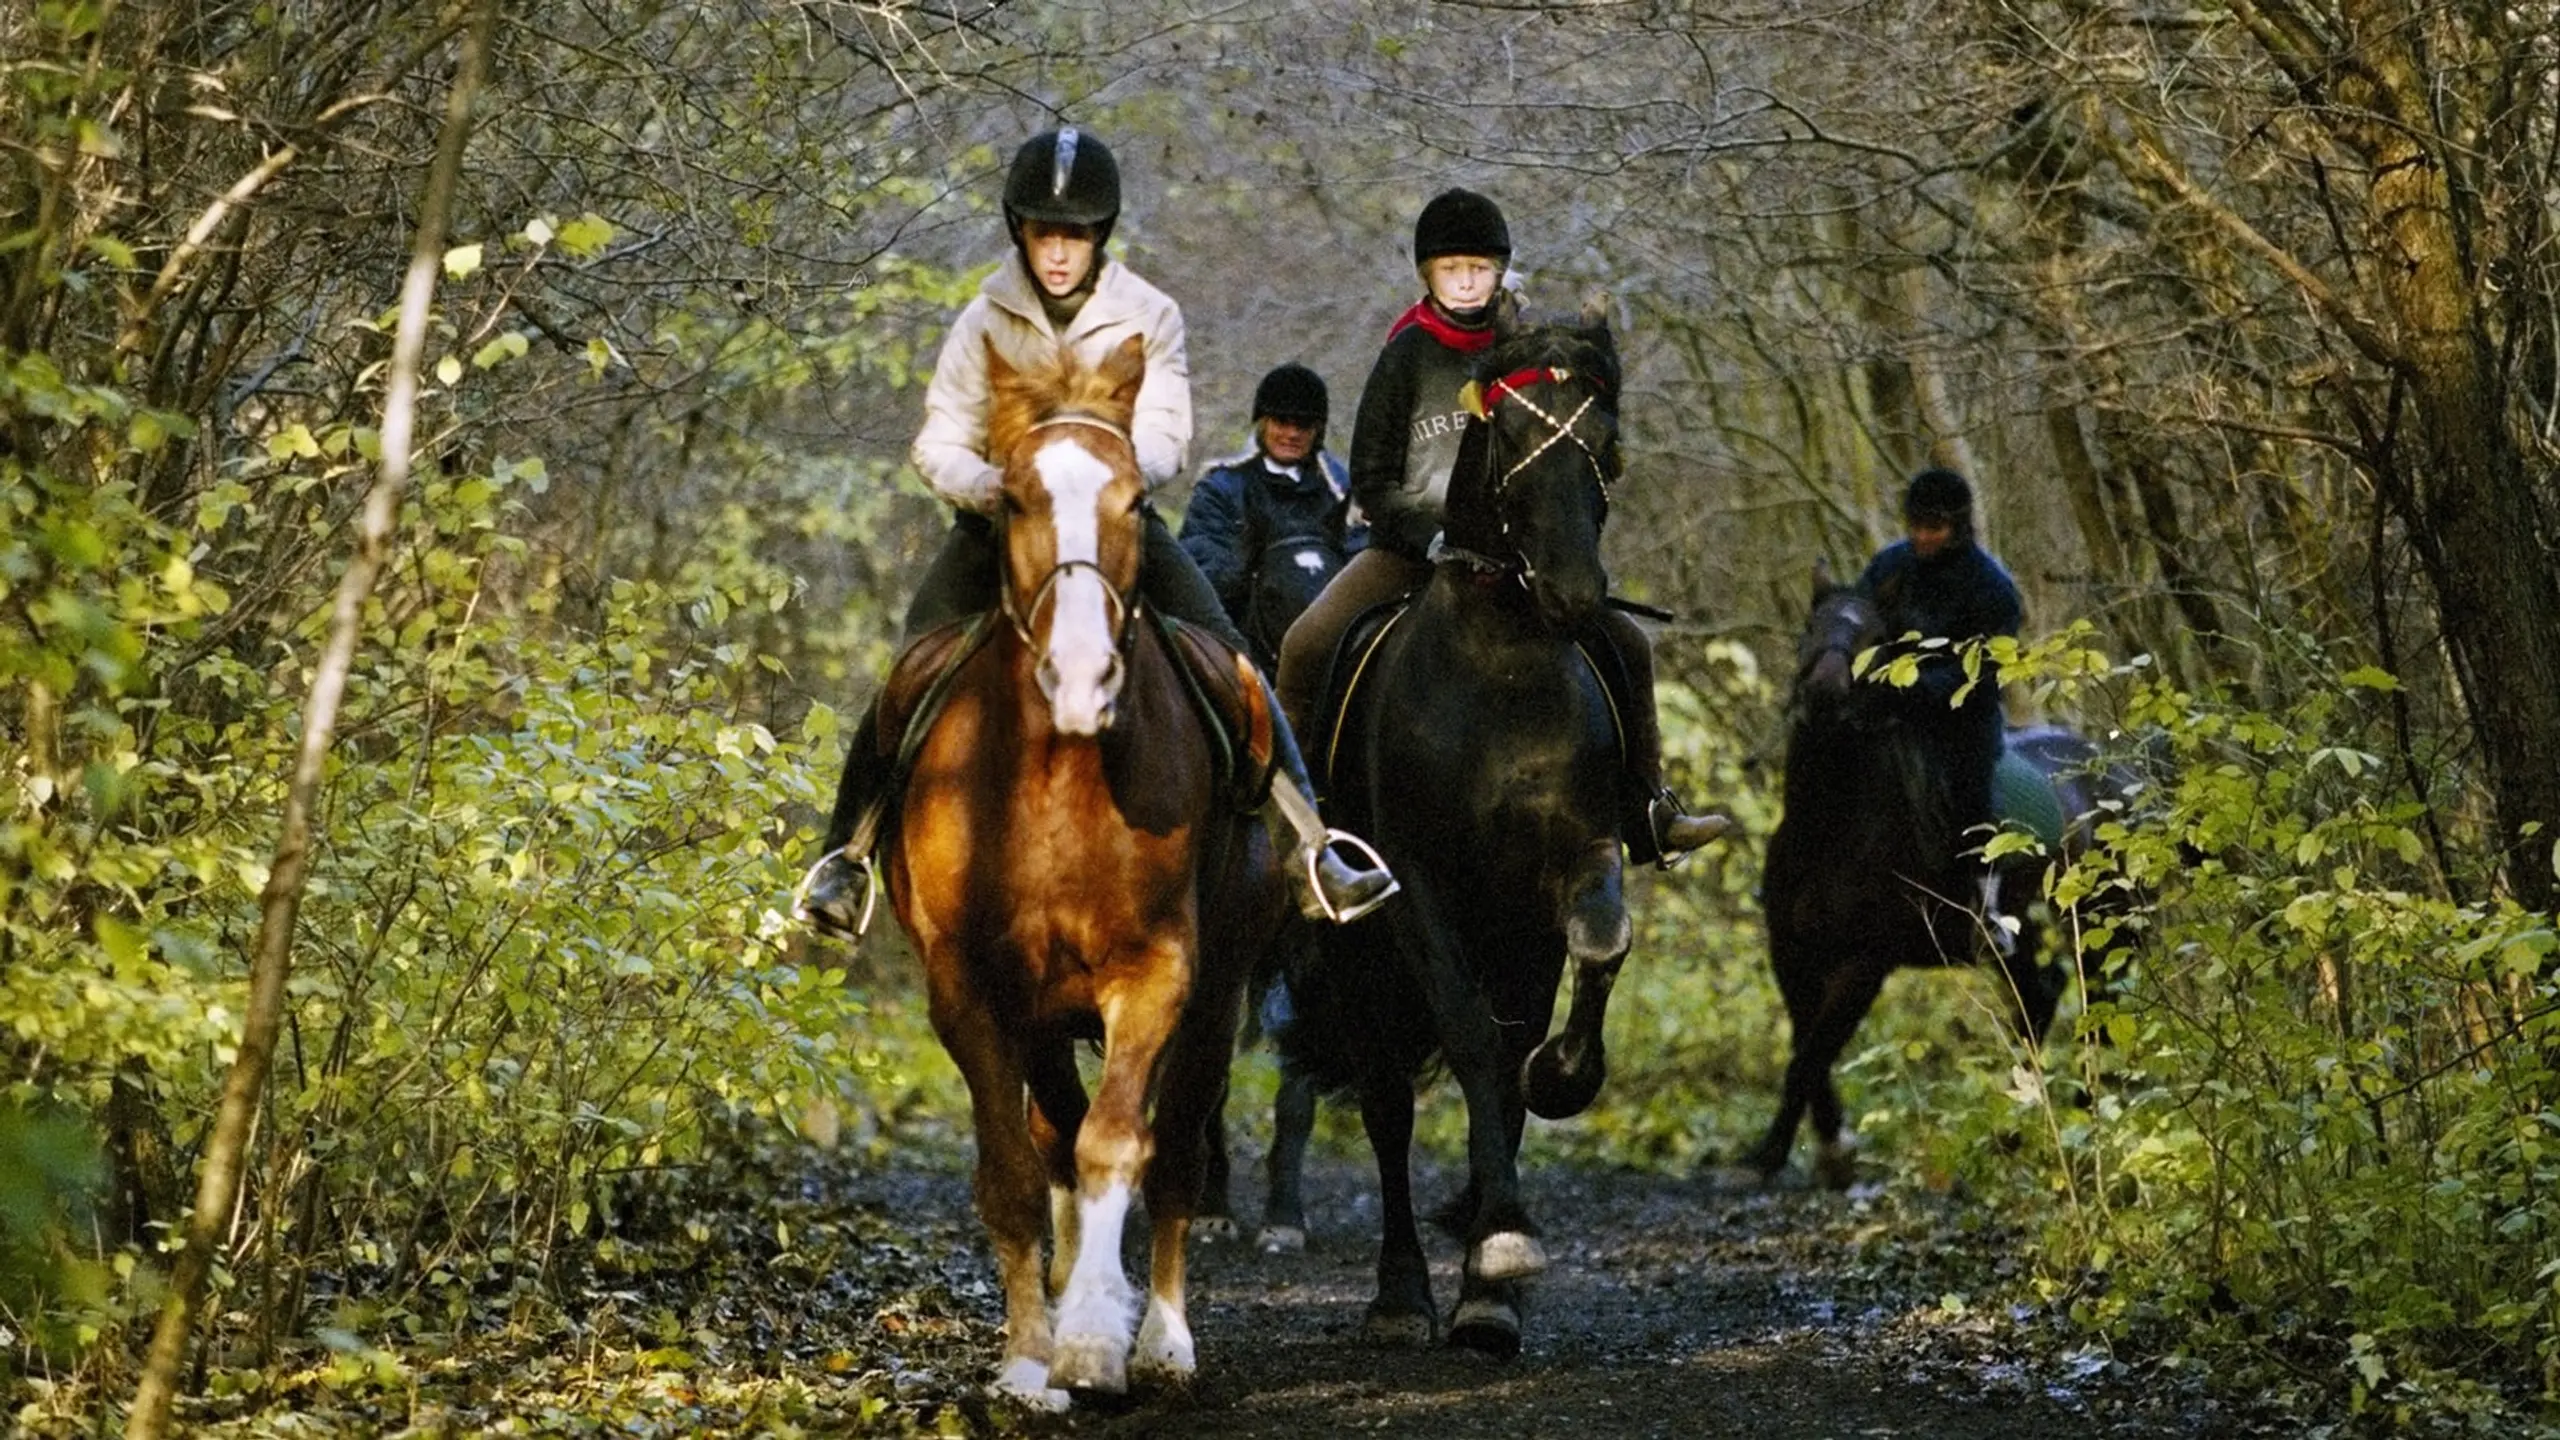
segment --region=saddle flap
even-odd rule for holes
[[[1265,688],[1252,659],[1201,626],[1159,614],[1172,654],[1213,734],[1220,738],[1229,769],[1248,806],[1257,804],[1268,783],[1275,758],[1272,716]]]
[[[1344,631],[1327,666],[1322,709],[1316,720],[1316,732],[1325,739],[1318,754],[1309,757],[1310,767],[1316,769],[1319,784],[1328,785],[1343,738],[1352,700],[1367,670],[1369,661],[1394,625],[1408,612],[1414,597],[1410,594],[1373,606],[1359,614]]]
[[[875,702],[879,754],[898,757],[902,765],[911,753],[910,730],[921,736],[920,720],[930,720],[959,665],[972,652],[988,630],[988,615],[981,614],[943,624],[918,636],[900,652]]]

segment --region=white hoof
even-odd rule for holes
[[[1240,1234],[1239,1227],[1231,1217],[1221,1216],[1195,1217],[1192,1223],[1190,1233],[1195,1240],[1203,1244],[1221,1244],[1235,1240]]]
[[[1521,1232],[1498,1232],[1479,1241],[1470,1256],[1469,1271],[1479,1278],[1495,1282],[1522,1279],[1542,1273],[1548,1266],[1548,1258],[1540,1241]]]
[[[1019,1357],[1007,1363],[988,1388],[991,1395],[1046,1413],[1061,1413],[1070,1407],[1071,1398],[1067,1391],[1048,1386],[1049,1368],[1039,1361],[1025,1357]]]
[[[1195,1343],[1186,1323],[1165,1306],[1151,1303],[1139,1330],[1130,1366],[1132,1377],[1142,1383],[1163,1385],[1187,1383],[1197,1370]]]
[[[1305,1251],[1307,1244],[1307,1234],[1303,1228],[1285,1225],[1268,1225],[1263,1228],[1257,1238],[1257,1247],[1261,1253],[1268,1255],[1297,1254]]]
[[[1054,1385],[1066,1391],[1114,1395],[1127,1393],[1127,1344],[1105,1336],[1087,1334],[1057,1337],[1047,1378]]]

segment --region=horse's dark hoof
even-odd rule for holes
[[[1429,1346],[1437,1337],[1437,1318],[1428,1310],[1417,1312],[1385,1308],[1373,1302],[1362,1324],[1360,1336],[1363,1343],[1376,1348],[1391,1349],[1417,1349]]]
[[[1520,1316],[1513,1306],[1500,1300],[1479,1297],[1461,1301],[1452,1320],[1448,1340],[1450,1347],[1467,1349],[1501,1360],[1515,1359],[1522,1349]]]
[[[1222,1215],[1201,1215],[1194,1218],[1191,1227],[1191,1235],[1196,1242],[1206,1245],[1219,1245],[1235,1241],[1241,1232],[1233,1217]]]
[[[1530,1113],[1547,1120],[1568,1119],[1585,1111],[1596,1099],[1606,1078],[1605,1057],[1596,1045],[1584,1053],[1578,1065],[1559,1056],[1560,1047],[1551,1039],[1535,1049],[1523,1064],[1522,1080],[1523,1102]]]
[[[1824,1188],[1836,1191],[1848,1191],[1856,1181],[1856,1168],[1854,1146],[1844,1141],[1818,1144],[1812,1170],[1816,1182]]]
[[[1305,1252],[1308,1238],[1304,1227],[1284,1224],[1266,1224],[1257,1236],[1256,1245],[1260,1253],[1268,1255],[1298,1254]]]

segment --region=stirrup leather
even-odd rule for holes
[[[855,861],[840,849],[823,856],[807,870],[795,891],[793,917],[811,925],[821,933],[838,935],[857,942],[864,938],[874,917],[880,887],[874,858],[866,851]],[[807,897],[820,869],[837,858],[847,858],[857,867],[863,887],[863,902],[860,916],[848,936],[833,926],[821,923],[807,905]]]
[[[1308,890],[1330,923],[1346,924],[1367,916],[1401,890],[1401,884],[1393,876],[1382,856],[1366,841],[1347,831],[1328,827],[1320,844],[1307,847],[1304,852]],[[1369,899],[1346,910],[1337,910],[1325,892],[1320,869],[1324,855],[1336,844],[1344,844],[1366,858],[1369,868],[1388,875],[1387,885]]]

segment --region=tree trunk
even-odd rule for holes
[[[478,0],[420,206],[385,393],[380,468],[359,522],[357,548],[336,592],[329,634],[304,709],[301,736],[273,863],[262,898],[261,925],[251,965],[250,997],[238,1051],[227,1076],[199,1175],[195,1204],[127,1423],[127,1440],[154,1440],[166,1432],[191,1329],[242,1180],[244,1155],[280,1028],[295,920],[310,861],[312,821],[332,735],[369,593],[385,559],[409,469],[420,367],[450,205],[495,27],[497,0]]]
[[[2402,467],[2413,482],[2398,492],[2405,522],[2434,536],[2438,544],[2421,546],[2492,789],[2507,882],[2518,901],[2540,912],[2560,902],[2552,848],[2560,836],[2560,585],[2538,521],[2531,461],[2510,427],[2505,382],[2478,305],[2486,287],[2475,257],[2497,251],[2483,236],[2461,233],[2450,176],[2427,138],[2432,132],[2422,72],[2410,41],[2419,19],[2402,0],[2350,0],[2343,5],[2353,61],[2339,70],[2340,133],[2372,166],[2366,217],[2382,262],[2376,269],[2409,392],[2414,461]]]

